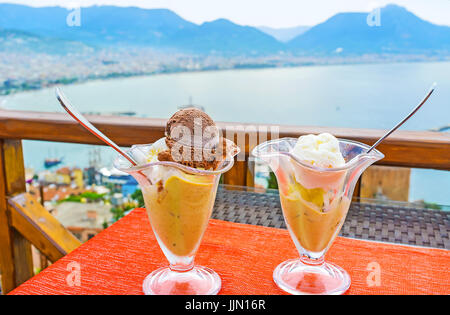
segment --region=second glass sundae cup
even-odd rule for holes
[[[274,281],[281,289],[292,294],[342,294],[349,288],[351,281],[347,272],[338,266],[324,261],[324,256],[343,225],[349,208],[355,186],[360,176],[367,167],[385,156],[375,149],[367,155],[368,145],[348,140],[338,139],[340,151],[345,161],[345,165],[334,168],[321,168],[304,162],[298,159],[292,152],[297,142],[296,138],[284,138],[263,143],[253,150],[252,154],[269,164],[277,179],[283,214],[291,237],[301,257],[289,260],[278,265],[273,274]]]
[[[147,276],[143,284],[144,294],[167,294],[206,295],[217,294],[221,287],[220,277],[210,268],[194,265],[194,259],[212,212],[214,204],[220,176],[231,168],[234,162],[234,156],[240,151],[231,141],[224,139],[234,148],[215,170],[204,170],[183,165],[179,163],[167,161],[158,161],[132,167],[126,159],[120,156],[113,162],[116,168],[133,176],[138,182],[141,189],[151,226],[160,247],[169,262],[169,267],[163,267],[154,271]],[[151,145],[135,145],[127,153],[139,160],[148,155]]]

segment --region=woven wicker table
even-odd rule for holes
[[[378,241],[438,248],[450,249],[450,212],[432,209],[417,208],[405,203],[396,202],[391,204],[385,203],[377,203],[367,200],[362,200],[358,202],[352,202],[345,222],[339,235],[347,237]],[[219,188],[213,214],[213,218],[227,221],[280,228],[286,228],[282,213],[279,196],[275,190],[268,193],[259,193],[248,188],[228,187],[223,185]]]

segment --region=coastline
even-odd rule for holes
[[[260,70],[278,68],[276,69],[290,68],[313,67],[329,66],[364,65],[415,63],[446,62],[450,62],[450,55],[438,56],[434,58],[411,55],[408,59],[402,58],[402,55],[396,56],[389,56],[385,59],[381,56],[373,56],[359,56],[355,58],[321,58],[314,61],[307,61],[313,57],[308,57],[302,62],[290,62],[284,61],[279,64],[275,62],[271,63],[258,62],[236,63],[231,66],[221,66],[219,65],[206,67],[199,69],[180,68],[166,69],[148,72],[112,72],[105,75],[89,75],[85,77],[64,77],[58,78],[44,82],[39,82],[31,81],[22,83],[20,88],[15,87],[9,88],[0,87],[0,98],[15,94],[44,89],[59,85],[73,85],[82,84],[87,82],[111,80],[134,77],[141,77],[161,75],[168,75],[184,73],[197,73],[221,71]],[[382,57],[378,59],[375,57]]]

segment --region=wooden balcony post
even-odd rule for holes
[[[242,186],[246,186],[247,182],[247,161],[235,161],[235,163],[233,167],[227,172],[223,175],[224,177],[224,184]]]
[[[11,226],[10,214],[8,210],[8,205],[7,198],[16,194],[25,192],[26,188],[25,183],[25,174],[21,140],[0,139],[0,269],[2,276],[2,292],[4,295],[33,276],[33,266],[31,248],[30,243],[19,233]]]
[[[375,165],[368,168],[363,174],[361,178],[361,187],[360,198],[376,198],[380,195],[385,197],[390,200],[403,201],[409,201],[409,192],[411,169],[409,168],[399,167],[379,166]]]

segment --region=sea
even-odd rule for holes
[[[407,130],[434,130],[450,125],[450,62],[419,62],[411,63],[358,64],[354,65],[328,65],[282,68],[231,70],[194,72],[99,80],[63,86],[64,91],[81,112],[103,113],[134,112],[136,116],[143,117],[169,118],[179,107],[191,103],[202,107],[214,120],[219,121],[361,128],[389,129],[408,113],[424,96],[433,83],[437,83],[436,91],[424,107],[400,129]],[[25,165],[38,171],[44,168],[43,162],[47,158],[63,158],[63,165],[85,167],[92,161],[109,168],[116,153],[107,147],[38,141],[24,141]],[[411,177],[410,201],[421,200],[450,206],[450,172],[444,171],[413,169]],[[0,108],[20,110],[58,112],[63,111],[55,98],[54,87],[0,97]]]

